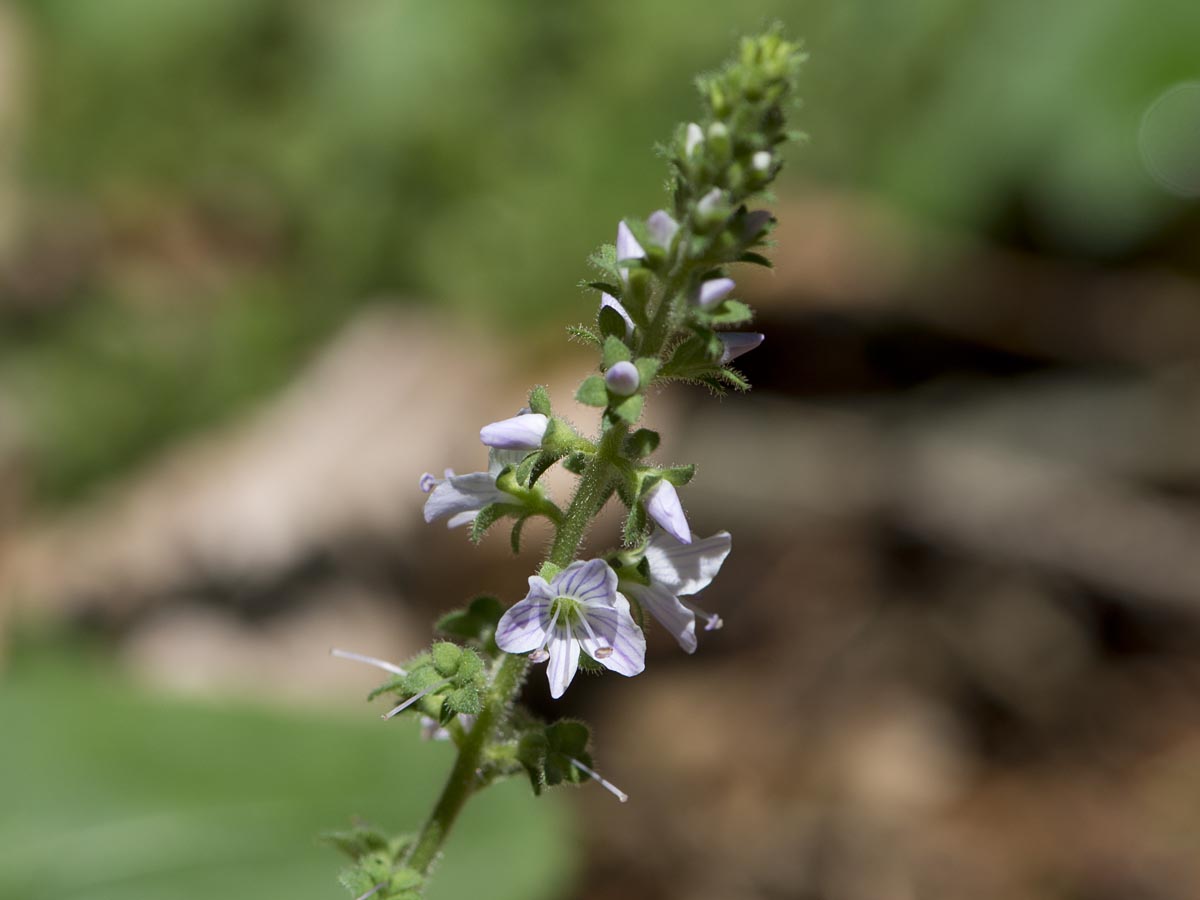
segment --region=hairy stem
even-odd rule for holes
[[[424,875],[429,873],[437,859],[453,824],[475,788],[483,752],[510,703],[514,700],[524,677],[528,664],[525,656],[504,655],[493,680],[486,704],[460,745],[458,756],[440,796],[406,861],[409,866]]]

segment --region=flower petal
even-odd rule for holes
[[[561,697],[572,680],[578,668],[580,647],[579,642],[566,626],[561,624],[556,627],[555,632],[548,645],[549,658],[547,673],[552,698],[557,699]]]
[[[524,449],[506,450],[489,448],[489,462],[488,473],[494,481],[506,466],[515,467],[521,463],[530,452]]]
[[[542,646],[545,641],[551,617],[551,599],[544,596],[537,596],[531,591],[530,595],[509,608],[502,616],[497,625],[495,639],[498,646],[507,653],[520,654],[532,651]]]
[[[697,593],[707,587],[716,575],[731,550],[731,535],[723,531],[706,538],[683,545],[665,532],[657,532],[651,537],[644,554],[650,570],[651,580],[677,595],[688,595]]]
[[[678,223],[667,213],[663,210],[657,210],[649,216],[646,222],[648,232],[656,244],[663,249],[668,249],[679,227]]]
[[[695,614],[681,603],[676,595],[664,586],[656,584],[646,585],[628,583],[623,586],[626,591],[675,638],[681,647],[688,653],[694,653],[697,647],[695,620]]]
[[[593,658],[604,667],[619,674],[630,677],[644,671],[646,644],[644,635],[631,616],[629,601],[620,593],[616,593],[613,605],[589,604],[581,611],[596,637],[589,636],[583,628],[577,634],[584,647]]]
[[[454,529],[464,525],[472,523],[479,515],[480,510],[471,510],[458,513],[450,517],[447,522],[448,529]]]
[[[734,289],[735,283],[732,279],[725,277],[708,279],[701,283],[697,295],[697,302],[700,307],[707,310],[713,307],[728,296]]]
[[[480,440],[486,445],[502,450],[530,450],[539,449],[549,421],[546,415],[535,413],[527,413],[486,425],[480,432]]]
[[[631,317],[623,305],[609,294],[602,291],[601,308],[608,307],[614,309],[622,318],[625,322],[626,326],[626,338],[627,342],[631,338],[634,331],[635,325]]]
[[[724,348],[718,364],[725,365],[743,354],[758,347],[764,341],[764,335],[759,333],[737,332],[720,333],[718,336]]]
[[[616,258],[618,262],[633,259],[643,259],[646,255],[644,250],[623,220],[619,223],[616,244]]]
[[[489,503],[503,498],[505,495],[496,488],[493,478],[487,473],[481,472],[458,476],[452,475],[435,485],[427,499],[424,508],[424,517],[427,524],[443,516],[455,516],[464,512],[477,511]]]
[[[578,561],[571,564],[554,578],[549,586],[554,596],[565,595],[586,603],[601,603],[611,605],[617,595],[617,575],[602,558],[588,561]]]
[[[657,524],[682,543],[691,543],[691,532],[674,485],[664,479],[656,483],[646,494],[644,499],[646,512]]]

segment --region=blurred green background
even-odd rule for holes
[[[811,231],[780,233],[776,281],[760,287],[768,345],[748,368],[766,397],[864,415],[885,431],[927,409],[925,382],[953,382],[969,406],[1040,372],[1136,385],[1193,372],[1200,216],[1194,195],[1169,190],[1147,170],[1144,116],[1171,86],[1200,79],[1200,5],[1191,0],[817,0],[698,5],[681,0],[415,3],[402,0],[0,0],[0,550],[80,578],[62,588],[0,581],[0,601],[16,610],[0,702],[0,896],[72,898],[336,896],[334,853],[316,849],[312,836],[358,812],[398,828],[415,824],[448,763],[448,750],[378,724],[365,706],[331,713],[330,696],[357,703],[360,685],[283,707],[234,681],[222,699],[182,699],[128,671],[132,638],[156,610],[198,605],[237,619],[242,637],[268,640],[279,615],[318,609],[323,590],[344,576],[396,605],[418,636],[435,611],[457,601],[421,566],[452,545],[368,539],[354,516],[336,518],[342,539],[289,555],[277,545],[227,568],[198,541],[182,540],[177,560],[146,551],[153,578],[140,594],[94,565],[109,550],[42,538],[90,514],[106,548],[124,533],[103,504],[194,439],[221,434],[276,402],[348,326],[383,309],[425,318],[396,358],[406,390],[395,409],[463,381],[461,397],[476,396],[471,360],[492,351],[540,379],[534,364],[557,365],[562,326],[591,317],[595,299],[576,288],[591,250],[612,238],[621,215],[645,215],[659,204],[665,169],[652,148],[697,109],[690,79],[724,59],[737,36],[777,19],[810,50],[796,124],[812,137],[790,151],[778,201]],[[508,784],[471,809],[430,897],[457,898],[486,883],[489,897],[587,897],[626,850],[610,832],[580,843],[561,797],[533,804],[524,785]],[[748,523],[746,608],[779,593],[778,560],[850,544],[885,605],[934,570],[957,586],[964,551],[927,524],[858,509],[854,535],[759,500],[712,495],[706,508]],[[1159,588],[1014,553],[1099,657],[1185,644],[1180,671],[1193,678],[1191,630],[1114,609]],[[815,196],[885,211],[936,250],[985,247],[986,260],[934,285],[893,264],[891,243],[838,243],[858,231],[854,214],[825,228]],[[1115,466],[1152,500],[1200,497],[1194,466],[1159,464],[1167,430],[1118,451],[1159,461]],[[1014,431],[1047,442],[1109,420],[1111,394],[1065,403],[1078,420],[1016,394]],[[971,673],[947,689],[987,760],[993,734],[1023,721]],[[464,595],[523,572],[485,555],[477,568],[445,575]],[[773,884],[745,872],[713,897],[801,897],[796,880]],[[768,445],[792,463],[805,445],[773,405]],[[736,631],[722,660],[737,674],[761,664],[763,650]],[[1200,117],[1149,149],[1188,165]],[[632,865],[626,896],[673,897],[681,890]],[[1170,280],[1170,314],[1143,323],[1138,312],[1161,276]],[[885,896],[814,876],[811,897]],[[809,860],[844,852],[792,822]],[[1108,895],[1054,876],[1044,897]],[[826,281],[793,274],[813,254],[833,267]],[[402,473],[405,486],[441,458],[431,449]],[[1164,588],[1173,617],[1196,583]],[[1084,281],[1117,307],[1072,301]],[[855,283],[848,309],[820,285]],[[1113,425],[1150,435],[1146,418],[1132,414]],[[584,687],[580,710],[602,716],[597,694]],[[823,584],[827,597],[851,596],[850,579]],[[402,515],[416,521],[418,497],[405,497]],[[1175,571],[1184,551],[1150,567]],[[335,641],[323,630],[302,651]],[[679,858],[704,857],[699,838]],[[1013,647],[1041,639],[1018,629]],[[634,703],[628,684],[610,702]],[[601,802],[588,818],[617,816]],[[385,518],[403,505],[384,496]]]
[[[1140,115],[1167,86],[1195,74],[1200,8],[1188,1],[1070,0],[1054,3],[953,0],[801,4],[763,0],[706,9],[701,16],[684,3],[533,2],[430,4],[361,0],[337,5],[289,0],[105,0],[40,0],[9,5],[5,21],[21,63],[4,150],[18,193],[22,227],[9,226],[10,278],[0,299],[0,379],[27,419],[38,496],[63,500],[153,452],[179,433],[213,423],[281,384],[311,348],[363,303],[383,297],[453,306],[513,329],[554,327],[587,311],[575,283],[587,274],[581,260],[609,235],[617,218],[657,203],[664,166],[650,149],[696,108],[690,78],[724,58],[735,36],[777,18],[811,46],[800,125],[814,137],[787,175],[870,191],[918,215],[977,232],[1002,234],[1019,226],[1059,253],[1113,259],[1136,254],[1184,207],[1144,173],[1134,140]]]

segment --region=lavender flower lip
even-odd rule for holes
[[[480,439],[483,444],[501,450],[534,450],[540,448],[549,422],[547,415],[536,413],[525,413],[520,415],[486,425],[480,430]]]

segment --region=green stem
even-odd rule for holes
[[[460,746],[458,756],[436,805],[408,856],[406,865],[427,876],[439,856],[443,844],[460,812],[474,790],[483,752],[509,705],[515,697],[523,680],[528,664],[525,656],[505,655],[493,679],[486,704]]]
[[[623,442],[628,433],[628,428],[623,424],[613,424],[602,436],[597,451],[587,463],[573,498],[558,528],[547,561],[562,568],[569,565],[575,557],[587,528],[609,497],[614,461],[620,457]]]

